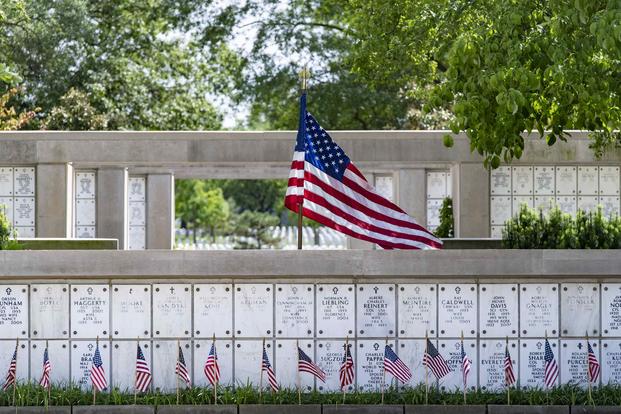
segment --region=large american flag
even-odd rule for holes
[[[185,382],[188,387],[191,387],[191,380],[189,376],[189,373],[186,366],[181,346],[179,344],[178,349],[178,356],[175,368],[175,374],[181,379]]]
[[[103,363],[99,349],[98,345],[97,343],[96,347],[92,362],[92,365],[90,373],[90,378],[93,385],[97,391],[104,391],[107,387],[107,381],[104,369],[103,368]]]
[[[412,373],[411,371],[392,349],[389,345],[385,345],[384,362],[384,367],[385,371],[390,373],[394,376],[400,381],[405,384],[410,381],[412,377]]]
[[[461,342],[461,361],[462,373],[462,377],[464,388],[467,387],[467,381],[468,375],[471,370],[472,361],[470,360],[465,352],[463,340]]]
[[[559,369],[549,342],[546,338],[545,342],[544,361],[545,361],[544,380],[546,387],[550,388],[554,387],[558,378],[559,374]]]
[[[514,370],[513,365],[509,351],[508,344],[505,349],[504,365],[505,383],[506,387],[510,387],[516,384],[516,378]]]
[[[285,206],[297,213],[301,204],[304,216],[352,237],[375,243],[386,249],[441,249],[442,242],[391,201],[383,197],[371,186],[345,153],[331,138],[328,134],[306,110],[306,94],[301,97],[298,134],[285,199]]]
[[[50,377],[51,371],[51,363],[49,359],[48,349],[47,345],[44,351],[42,376],[39,382],[40,386],[48,390],[51,385]]]
[[[262,372],[266,372],[267,376],[268,382],[273,392],[278,392],[279,388],[276,378],[275,373],[270,363],[266,350],[264,345],[262,355]]]
[[[423,358],[423,365],[429,368],[439,380],[451,372],[450,368],[445,360],[432,343],[428,338],[426,341],[426,349]]]
[[[204,366],[204,372],[209,381],[213,385],[220,381],[220,371],[218,363],[217,354],[216,352],[215,341],[212,344],[211,348]]]
[[[319,366],[312,362],[311,358],[300,348],[298,346],[298,372],[305,372],[309,373],[313,375],[320,380],[325,383],[326,379],[326,374]]]
[[[588,339],[587,338],[588,358],[588,378],[589,382],[596,382],[599,376],[600,372],[600,365]]]
[[[346,343],[344,355],[341,367],[339,369],[339,376],[341,389],[349,385],[353,384],[354,378],[354,364],[352,356],[350,350],[351,345],[347,344]]]
[[[135,386],[138,391],[143,392],[147,392],[152,381],[152,374],[143,352],[139,344],[137,344],[136,372],[136,382]]]
[[[3,386],[3,390],[7,390],[11,385],[15,384],[16,380],[16,373],[17,361],[16,363],[17,355],[18,345],[16,345],[9,367],[5,382]]]

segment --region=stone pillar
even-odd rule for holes
[[[72,220],[73,202],[73,168],[71,164],[65,163],[59,164],[38,164],[36,168],[36,237],[64,238],[71,237],[73,224]]]
[[[463,163],[457,165],[452,168],[453,185],[453,197],[455,225],[455,237],[464,238],[485,238],[490,237],[490,225],[489,172],[484,168],[482,163]]]
[[[426,171],[422,168],[410,169],[399,170],[398,177],[396,181],[397,185],[396,192],[396,204],[416,220],[421,225],[426,226]]]
[[[147,179],[146,233],[147,237],[146,244],[146,249],[172,249],[174,242],[175,193],[174,190],[174,176],[170,173],[161,174],[148,174]]]
[[[119,249],[127,249],[127,233],[128,229],[127,220],[127,189],[128,173],[126,168],[120,167],[100,167],[97,172],[97,237],[102,238],[111,238],[118,239],[119,243]]]

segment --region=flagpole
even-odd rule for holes
[[[299,340],[296,340],[296,352],[298,356],[297,373],[297,377],[298,397],[298,404],[301,405],[301,379],[299,367],[300,356],[299,349]]]
[[[16,338],[15,363],[16,365],[15,368],[15,378],[13,382],[13,403],[16,408],[16,393],[17,373],[17,354],[19,342],[19,338]]]
[[[46,410],[48,406],[49,408],[49,403],[51,399],[51,374],[48,380],[47,389],[48,392],[47,395]],[[48,353],[48,362],[49,360],[49,355],[48,340],[46,340],[46,350]]]
[[[348,356],[348,336],[346,336],[345,351],[345,363],[347,362]],[[345,404],[346,393],[346,389],[343,385],[342,387],[343,395],[343,404]]]
[[[303,238],[303,199],[298,205],[297,235],[297,240],[298,244],[297,246],[298,250],[302,250]],[[301,86],[301,91],[302,95],[306,93],[307,89],[308,77],[308,70],[306,65],[300,74]]]
[[[176,404],[179,405],[180,399],[180,379],[179,372],[176,372]],[[180,344],[180,340],[178,337],[177,344],[178,345],[177,354],[176,371],[179,371],[179,360]]]
[[[94,383],[92,384],[93,388],[93,405],[96,405],[96,398],[97,388],[95,384]],[[97,336],[96,341],[96,349],[97,351],[98,347],[99,336]],[[92,367],[91,365],[91,369],[92,371]]]
[[[507,378],[507,373],[505,368],[505,384],[507,388],[507,405],[510,405],[510,387],[509,382]],[[506,353],[508,353],[508,336],[506,336]],[[509,358],[511,358],[510,355]]]
[[[217,405],[217,395],[218,377],[214,374],[215,379],[214,384],[214,405]],[[215,331],[213,334],[213,343],[212,345],[214,349],[214,361],[216,365],[217,363],[217,353],[215,347],[215,340],[216,342],[215,335]],[[214,367],[214,372],[215,370],[215,365]]]
[[[551,405],[550,394],[550,388],[547,384],[546,377],[546,371],[547,363],[545,360],[545,355],[544,358],[544,385],[546,389],[546,394],[548,402],[548,405]],[[547,330],[545,330],[545,339],[546,343],[548,343],[548,339]],[[544,349],[544,351],[544,356],[546,353]]]
[[[137,362],[135,365],[135,375],[134,394],[134,405],[138,404],[137,403],[137,385],[138,377]],[[137,337],[137,349],[139,346],[139,337]]]
[[[265,337],[264,337],[262,342],[262,346],[260,362],[260,374],[259,395],[259,400],[261,404],[262,402],[262,394],[263,374],[263,358],[264,358],[263,354],[265,350]]]
[[[463,395],[464,405],[468,404],[467,403],[467,390],[466,377],[464,369],[463,354],[461,363],[462,367],[462,371],[463,391]],[[463,351],[464,345],[464,338],[463,329],[461,332],[461,347]]]
[[[385,390],[385,385],[386,371],[385,366],[386,350],[384,350],[383,367],[383,371],[381,387],[381,403],[383,406],[384,402]],[[385,342],[385,346],[388,346],[388,339],[386,336]]]
[[[586,333],[587,350],[586,348],[586,371],[588,386],[588,401],[592,403],[592,391],[591,378],[589,366],[589,349],[588,351],[589,343],[589,339],[588,330]]]
[[[428,392],[429,388],[428,381],[428,364],[424,364],[425,366],[425,405],[428,405]],[[428,345],[429,341],[428,336],[428,332],[426,329],[425,344],[425,355],[428,355]]]

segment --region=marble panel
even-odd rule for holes
[[[29,375],[29,351],[28,340],[18,342],[17,356],[16,377],[18,383],[22,383],[27,382]],[[0,362],[2,369],[2,384],[4,384],[6,375],[14,352],[16,348],[16,339],[11,340],[0,340]]]
[[[69,286],[66,284],[32,284],[30,287],[30,324],[31,338],[38,339],[69,338]]]
[[[590,335],[599,335],[600,309],[599,310],[600,301],[598,284],[592,283],[567,283],[561,285],[561,332],[562,336],[569,337],[573,336],[582,337],[587,333]]]
[[[127,338],[150,337],[151,333],[151,285],[112,285],[112,333],[114,338]]]
[[[500,239],[502,238],[502,231],[504,228],[503,224],[499,226],[491,226],[491,238]]]
[[[512,197],[508,196],[496,196],[491,198],[491,225],[503,225],[512,215]]]
[[[396,333],[396,325],[395,285],[391,284],[359,284],[357,287],[357,331],[358,337],[394,337]]]
[[[112,368],[111,374],[112,378],[112,386],[116,387],[120,390],[128,393],[133,394],[135,386],[136,371],[137,341],[133,340],[130,341],[113,341],[111,350],[112,358],[111,362]],[[152,350],[150,341],[146,341],[140,340],[140,346],[150,369],[153,366],[151,358]]]
[[[438,328],[440,337],[460,337],[463,331],[464,337],[475,337],[477,333],[477,290],[475,284],[443,284],[439,286],[439,324]]]
[[[560,342],[560,380],[561,384],[569,384],[576,385],[582,388],[588,388],[587,375],[587,347],[585,339],[562,339]],[[590,342],[597,359],[601,362],[599,348],[599,341],[595,340]]]
[[[556,203],[561,211],[568,214],[572,215],[576,215],[577,206],[577,202],[576,197],[570,196],[560,196],[556,198]]]
[[[18,198],[14,198],[13,204],[14,208],[13,217],[13,221],[15,226],[35,226],[35,197],[20,197]]]
[[[398,315],[399,337],[423,337],[425,330],[431,338],[437,336],[437,285],[433,284],[402,284],[398,286]]]
[[[599,194],[605,196],[618,196],[620,193],[620,184],[619,173],[620,167],[608,166],[606,167],[599,167]]]
[[[43,374],[43,366],[44,354],[47,341],[48,351],[48,356],[52,366],[50,374],[50,380],[53,385],[69,384],[71,379],[70,370],[70,346],[68,340],[30,340],[30,381],[38,384]]]
[[[194,337],[210,338],[214,335],[219,338],[233,336],[233,288],[232,284],[194,284]]]
[[[110,326],[109,319],[110,311],[109,307],[110,301],[109,285],[101,284],[87,285],[71,285],[71,333],[73,338],[87,338],[108,337],[110,333]]]
[[[621,284],[617,283],[603,283],[601,289],[601,299],[602,303],[601,305],[602,315],[601,320],[602,336],[609,337],[621,337]]]
[[[219,383],[223,386],[231,386],[234,384],[233,379],[233,340],[222,340],[218,339],[216,342],[216,351],[220,372],[220,379]],[[211,339],[203,339],[201,340],[194,340],[194,386],[201,387],[212,387],[204,372],[205,363],[210,351],[212,343]]]
[[[22,197],[35,196],[35,167],[20,167],[14,169],[14,181],[13,188],[15,196]]]
[[[275,327],[277,336],[285,338],[297,338],[312,337],[314,332],[314,286],[311,284],[277,284],[275,296]]]
[[[263,343],[262,340],[237,340],[235,343],[234,357],[235,361],[235,384],[238,386],[244,386],[250,384],[257,389],[261,382],[262,347]],[[277,381],[279,381],[279,374],[278,368],[274,363],[274,357],[273,342],[269,340],[265,342],[265,349],[269,360],[275,372]],[[263,374],[262,385],[264,389],[268,389],[269,385],[265,372]]]
[[[78,238],[95,238],[96,236],[96,227],[94,226],[76,226],[75,231],[75,237]]]
[[[542,210],[546,215],[556,204],[556,200],[554,196],[545,195],[547,196],[534,196],[534,208],[537,210]]]
[[[29,323],[28,308],[29,304],[28,297],[28,285],[0,285],[0,338],[27,338],[29,329]]]
[[[556,169],[556,183],[555,192],[557,195],[576,196],[577,176],[577,170],[575,166],[557,166]]]
[[[523,388],[532,388],[545,389],[545,362],[544,358],[545,352],[545,339],[522,339],[520,342],[520,386]],[[548,339],[557,364],[559,366],[559,354],[558,339]],[[556,385],[559,384],[557,379]]]
[[[620,215],[620,197],[615,197],[607,196],[605,197],[599,197],[599,203],[602,207],[602,213],[605,217],[609,217],[616,216]]]
[[[399,386],[414,387],[425,383],[425,368],[422,364],[426,343],[425,339],[400,339],[395,350],[395,351],[403,362],[409,367],[412,372],[412,378],[409,383],[404,385],[399,382]],[[429,383],[432,384],[435,379],[431,373]],[[431,339],[432,343],[437,347],[437,340]]]
[[[438,226],[440,223],[440,211],[443,201],[442,199],[427,199],[427,226]]]
[[[447,176],[446,172],[427,172],[427,199],[442,199],[448,196],[447,189]]]
[[[92,383],[90,379],[90,371],[92,367],[92,360],[96,350],[96,341],[75,340],[71,342],[71,379],[72,385],[80,388],[83,390],[92,390]],[[110,384],[111,364],[110,351],[110,341],[104,340],[99,340],[99,349],[102,360],[102,365],[106,379],[108,384]],[[135,366],[135,359],[132,365]]]
[[[579,209],[586,212],[594,212],[597,210],[598,202],[598,197],[594,196],[580,196],[578,197],[577,208]]]
[[[189,284],[153,284],[153,325],[154,337],[182,338],[191,336],[192,314],[192,295]]]
[[[342,284],[318,284],[316,288],[316,303],[317,337],[333,337],[337,338],[349,335],[353,337],[355,328],[355,310],[354,285]]]
[[[14,208],[13,197],[0,197],[0,208],[2,211],[6,216],[9,223],[13,224],[14,220],[13,216]]]
[[[96,223],[96,204],[94,199],[76,199],[75,204],[76,211],[75,212],[75,222],[76,226],[94,226]]]
[[[504,370],[504,364],[506,345],[505,339],[490,339],[486,340],[480,340],[479,345],[479,385],[481,390],[485,391],[500,392],[506,390]],[[517,378],[519,378],[519,352],[517,340],[509,340],[508,345],[510,354],[513,364],[514,372]]]
[[[511,167],[500,167],[496,169],[491,171],[490,178],[490,194],[494,196],[499,195],[511,195]]]
[[[463,380],[461,350],[461,339],[444,339],[439,341],[438,348],[439,353],[444,357],[452,372],[439,380],[439,387],[441,391],[454,392],[463,390]],[[471,391],[476,391],[478,374],[477,347],[477,341],[465,339],[464,342],[464,350],[467,356],[471,361],[471,368],[467,378],[467,389]]]
[[[130,202],[145,201],[146,199],[146,177],[141,177],[135,176],[137,177],[128,177],[128,199]]]
[[[375,188],[379,195],[384,197],[389,200],[394,202],[394,190],[393,179],[392,175],[376,175],[374,180],[375,182]]]
[[[273,337],[273,284],[237,284],[235,287],[235,329],[237,337]]]
[[[518,288],[517,284],[479,284],[479,326],[481,337],[493,337],[518,336],[518,324],[519,320],[518,305]]]
[[[312,339],[299,341],[291,339],[285,340],[276,340],[275,351],[275,365],[278,370],[277,380],[282,388],[297,389],[297,372],[298,356],[297,346],[298,342],[301,349],[315,362],[313,343]],[[300,381],[303,392],[311,392],[314,388],[314,376],[309,373],[302,372],[300,375]],[[324,383],[318,380],[318,383],[322,384]]]
[[[96,172],[75,172],[75,199],[96,199]]]
[[[586,196],[589,195],[597,195],[599,191],[598,186],[598,166],[579,166],[577,175],[578,181],[578,194]]]
[[[521,166],[519,167],[512,167],[512,194],[517,195],[533,195],[533,166]]]
[[[26,227],[21,226],[17,227],[14,227],[15,230],[17,234],[18,238],[35,238],[35,227]]]
[[[388,373],[384,379],[384,366],[383,364],[386,341],[378,339],[379,340],[357,340],[357,358],[355,361],[355,366],[357,382],[357,389],[362,392],[381,392],[383,381],[387,384],[392,384],[394,377]],[[395,350],[394,341],[388,341],[388,345]]]
[[[534,194],[543,196],[546,195],[550,196],[554,194],[555,184],[555,168],[552,166],[534,166]]]
[[[128,249],[131,250],[144,250],[146,246],[146,230],[145,226],[130,226],[129,229],[129,235],[128,233],[129,238]]]
[[[176,391],[177,382],[182,390],[188,387],[183,380],[177,381],[177,376],[175,371],[178,355],[178,346],[180,346],[183,354],[183,358],[190,377],[192,378],[192,372],[193,362],[191,341],[187,340],[175,341],[177,340],[157,340],[153,342],[152,356],[153,360],[152,370],[153,376],[153,388],[162,392],[168,393]]]
[[[513,197],[512,198],[512,208],[513,214],[514,216],[518,214],[523,204],[527,207],[532,209],[534,205],[534,198],[530,196],[515,196]]]
[[[325,371],[327,378],[326,383],[317,382],[317,389],[324,392],[329,391],[340,391],[339,374],[339,369],[342,364],[344,357],[344,353],[345,339],[338,340],[317,340],[316,351],[316,363]],[[357,353],[357,349],[355,341],[349,339],[350,350],[353,360],[356,361]],[[353,391],[356,379],[354,377],[354,384],[347,387],[347,391]]]
[[[601,342],[601,380],[602,384],[619,386],[621,383],[621,340],[615,339],[603,339]]]
[[[547,334],[551,336],[557,336],[559,333],[559,297],[557,284],[520,284],[520,324],[522,337],[543,337]]]
[[[12,197],[14,193],[13,192],[13,168],[9,167],[2,167],[0,170],[0,196],[5,197]]]

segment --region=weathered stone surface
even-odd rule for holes
[[[158,406],[156,410],[157,414],[237,414],[238,407],[235,405],[184,405],[176,406],[164,405],[162,406]]]
[[[509,406],[505,405],[488,405],[488,414],[569,414],[569,406],[554,405],[548,406],[538,406],[534,405],[530,406],[524,405],[513,405]]]
[[[71,414],[71,406],[51,406],[46,409],[45,407],[32,406],[20,407],[0,407],[0,414],[15,414],[16,412],[19,414]]]
[[[616,414],[621,412],[621,406],[571,406],[571,414]]]
[[[155,414],[155,407],[151,406],[143,405],[96,405],[94,406],[74,406],[72,409],[72,414],[146,414]]]
[[[239,414],[321,414],[321,405],[277,405],[265,404],[261,405],[257,404],[245,404],[243,405],[239,405]]]
[[[486,414],[486,405],[413,405],[405,405],[405,414]]]
[[[346,405],[336,404],[334,405],[323,405],[323,414],[403,414],[404,407],[401,405]]]

